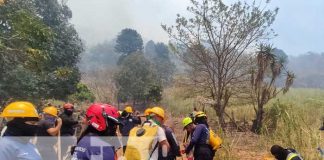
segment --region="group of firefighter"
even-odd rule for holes
[[[120,159],[133,160],[174,160],[178,157],[184,159],[193,160],[212,160],[217,150],[221,148],[222,140],[211,128],[208,123],[207,115],[201,111],[194,111],[182,119],[183,130],[185,134],[181,145],[179,145],[173,130],[165,124],[166,118],[165,110],[159,106],[147,108],[142,115],[138,111],[134,112],[132,106],[126,106],[122,111],[118,111],[117,108],[109,104],[97,103],[92,104],[86,109],[84,117],[80,122],[73,117],[74,105],[70,103],[63,104],[63,112],[59,115],[59,109],[52,105],[44,107],[41,114],[38,113],[34,104],[24,101],[18,101],[8,104],[1,113],[0,116],[6,120],[6,125],[2,132],[0,140],[0,160],[60,160],[66,159],[79,160],[114,160]],[[301,160],[300,155],[291,149],[286,149],[277,145],[271,146],[271,152],[275,159],[282,160]],[[78,138],[74,138],[76,133],[75,128],[78,124],[82,124],[82,130]]]

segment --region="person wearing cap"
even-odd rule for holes
[[[0,140],[0,160],[40,160],[42,159],[37,149],[30,141],[35,135],[37,131],[37,125],[39,120],[39,116],[35,107],[32,103],[23,101],[16,101],[18,102],[13,102],[6,106],[0,116],[0,117],[4,118],[8,121],[6,130],[3,136]]]
[[[277,145],[273,145],[270,150],[271,154],[278,160],[303,160],[301,156],[299,155],[295,149],[289,148],[286,149],[281,146]]]
[[[130,106],[126,106],[124,110],[122,111],[121,115],[118,119],[119,121],[122,125],[119,126],[119,130],[122,136],[122,144],[124,145],[123,148],[123,152],[125,152],[129,134],[131,129],[135,127],[136,125],[140,125],[141,124],[141,120],[140,117],[137,117],[133,116],[133,108]]]
[[[209,139],[209,131],[208,126],[207,126],[204,124],[194,124],[194,123],[190,117],[187,117],[183,119],[183,124],[184,128],[187,132],[191,134],[191,136],[189,144],[185,144],[185,149],[184,153],[189,154],[194,147],[194,154],[193,152],[194,158],[196,160],[212,160],[214,155],[211,147],[208,143]]]
[[[158,160],[162,159],[166,159],[170,150],[170,145],[168,142],[165,132],[166,131],[162,128],[165,120],[165,116],[164,109],[163,109],[160,107],[156,106],[148,110],[149,118],[150,119],[143,124],[143,125],[147,125],[158,126],[157,134],[152,144],[152,148],[156,148],[155,147],[158,143],[158,147],[161,149],[156,149],[152,152],[151,157],[151,159]],[[160,155],[159,153],[160,151]]]
[[[58,109],[54,106],[48,106],[43,109],[42,119],[41,119],[38,124],[39,128],[37,134],[38,137],[36,145],[43,159],[53,160],[57,160],[59,158],[58,157],[54,149],[54,145],[56,144],[57,140],[56,136],[58,136],[58,134],[61,128],[62,124],[62,119],[58,117]]]
[[[136,126],[141,124],[141,120],[140,117],[133,116],[133,110],[131,106],[126,106],[119,119],[119,120],[121,123],[122,124],[119,129],[120,129],[120,134],[121,132],[122,136],[129,136],[129,134],[130,130]]]
[[[75,129],[78,124],[78,122],[73,116],[74,109],[74,105],[70,103],[67,103],[63,105],[63,113],[58,116],[62,119],[62,126],[60,130],[61,140],[61,155],[63,158],[66,154],[66,151],[68,151],[70,146],[74,145],[76,140],[75,137],[73,137],[75,133]]]

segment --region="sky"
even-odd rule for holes
[[[161,27],[161,24],[171,25],[175,23],[176,14],[179,13],[183,15],[187,15],[186,8],[190,4],[190,0],[68,0],[67,4],[73,12],[73,17],[71,21],[74,25],[80,36],[85,42],[88,47],[108,40],[114,39],[123,28],[132,28],[138,31],[142,36],[144,41],[153,40],[156,42],[168,42],[168,36]],[[275,21],[272,27],[279,36],[271,41],[275,47],[282,49],[289,55],[299,55],[310,51],[317,52],[324,52],[324,0],[272,0],[269,7],[272,8],[279,7],[279,12]],[[228,3],[235,0],[224,0]],[[248,2],[252,0],[245,0]]]

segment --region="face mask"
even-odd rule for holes
[[[7,131],[8,131],[10,135],[15,136],[35,136],[35,135],[37,131],[38,127],[37,125],[33,125],[27,124],[22,120],[19,120],[15,119],[7,123],[8,128]]]
[[[22,124],[22,129],[23,127],[25,131],[24,132],[25,136],[35,136],[36,133],[38,129],[38,127],[39,126],[35,125],[24,124],[23,126]]]
[[[66,109],[65,108],[64,113],[68,115],[72,115],[73,114],[73,110],[70,110]]]
[[[56,117],[51,116],[47,115],[45,115],[44,118],[45,120],[52,124],[55,124],[56,120]]]

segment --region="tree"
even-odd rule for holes
[[[156,77],[155,71],[154,71],[151,63],[145,58],[143,53],[137,52],[126,57],[120,66],[120,70],[116,73],[115,78],[118,90],[118,99],[125,101],[133,101],[134,105],[137,102],[148,102],[156,100],[160,100],[161,94],[156,93],[161,90],[160,82]]]
[[[160,79],[161,79],[163,85],[167,85],[168,84],[172,81],[172,77],[175,71],[175,64],[171,62],[169,55],[170,53],[168,46],[167,46],[163,43],[158,43],[155,45],[155,49],[156,55],[153,59],[154,64],[157,71],[158,77]]]
[[[192,4],[187,10],[194,15],[193,18],[182,17],[178,13],[175,26],[168,27],[164,25],[161,26],[169,35],[172,40],[174,48],[178,51],[183,60],[190,68],[191,80],[198,90],[209,98],[213,99],[215,103],[213,107],[217,115],[222,128],[225,129],[225,108],[228,106],[230,98],[240,94],[240,87],[242,87],[242,82],[246,81],[248,72],[247,68],[248,64],[245,58],[245,53],[247,49],[251,49],[254,44],[259,41],[271,38],[275,34],[269,28],[275,19],[278,9],[272,10],[265,10],[264,7],[260,6],[255,3],[249,4],[238,2],[226,6],[221,0],[191,0]]]
[[[87,101],[90,102],[94,102],[95,98],[95,96],[94,95],[86,85],[81,83],[78,83],[77,86],[77,91],[73,94],[69,96],[69,100],[72,101],[83,102]]]
[[[252,89],[251,95],[254,106],[254,109],[256,114],[256,118],[253,122],[252,129],[253,132],[258,133],[261,131],[264,117],[264,105],[266,104],[273,98],[281,92],[286,93],[289,89],[293,83],[295,77],[293,73],[285,70],[286,57],[281,55],[274,52],[276,50],[269,45],[261,44],[257,52],[256,59],[256,63],[251,70],[251,83]],[[282,75],[286,75],[286,79],[285,86],[279,89],[275,85],[276,80]],[[285,74],[282,73],[285,72]]]
[[[171,82],[173,74],[174,74],[175,70],[175,65],[170,59],[170,52],[168,46],[163,43],[157,43],[155,44],[152,40],[148,42],[147,43],[145,47],[145,56],[151,61],[155,68],[157,73],[158,79],[162,80],[161,81],[164,86],[169,84]]]
[[[115,50],[116,52],[121,54],[120,59],[119,57],[119,62],[121,62],[124,58],[132,53],[133,53],[144,50],[143,49],[143,41],[141,36],[137,31],[132,29],[126,28],[125,30],[124,28],[121,32],[117,37],[115,48]]]
[[[70,94],[76,91],[76,86],[80,79],[80,74],[76,65],[79,59],[79,54],[83,51],[83,46],[79,38],[77,33],[69,21],[71,17],[71,13],[67,6],[56,1],[30,0],[32,1],[16,0],[8,0],[1,6],[0,13],[0,21],[1,25],[0,38],[0,49],[1,57],[0,59],[3,63],[1,70],[0,87],[1,101],[11,98],[33,100],[43,98],[51,98],[64,99]]]
[[[35,0],[35,6],[37,10],[38,15],[42,17],[43,22],[52,29],[55,34],[53,42],[51,48],[49,48],[49,54],[50,62],[47,69],[51,74],[44,75],[46,82],[44,82],[50,86],[47,87],[51,89],[48,92],[47,97],[51,97],[59,99],[65,99],[69,95],[75,92],[77,88],[77,85],[80,80],[80,74],[77,65],[79,61],[80,53],[83,52],[83,46],[82,42],[73,26],[69,21],[72,17],[72,13],[66,4],[62,4],[55,0]]]
[[[1,63],[0,72],[0,101],[2,102],[8,99],[13,98],[30,100],[42,96],[45,86],[41,83],[42,79],[40,75],[46,71],[46,66],[49,60],[47,51],[53,39],[53,31],[43,23],[41,18],[37,16],[34,8],[29,1],[13,1],[9,0],[4,2],[6,3],[0,6],[0,59]]]

